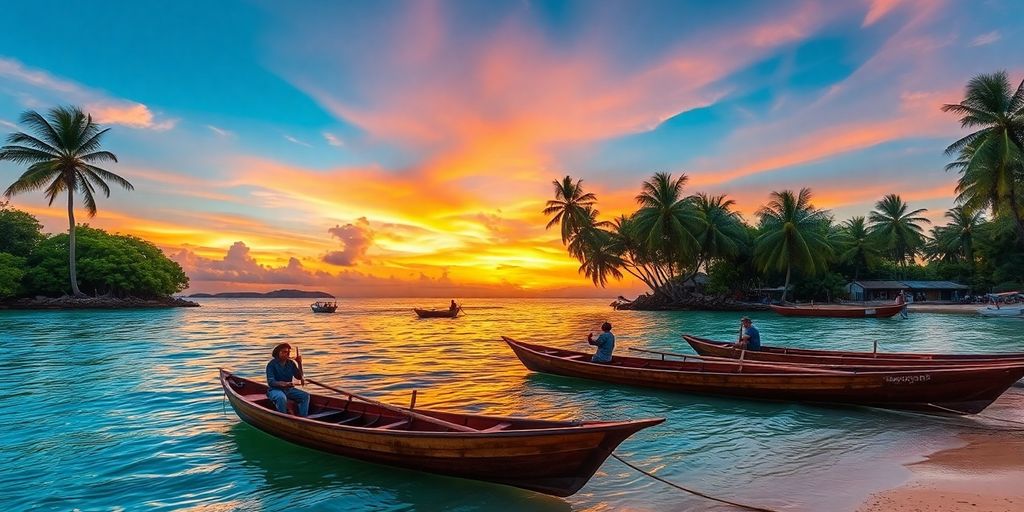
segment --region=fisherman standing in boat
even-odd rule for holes
[[[304,417],[308,415],[310,396],[307,392],[295,388],[293,381],[295,377],[302,379],[303,375],[301,367],[301,355],[297,355],[295,360],[290,359],[291,346],[285,342],[276,346],[273,351],[273,358],[266,366],[267,382],[270,388],[267,393],[268,398],[274,403],[278,412],[287,413],[287,400],[294,400],[298,406],[298,415]]]
[[[736,348],[741,350],[758,351],[761,349],[759,330],[752,325],[752,320],[748,317],[742,317],[741,322],[740,337],[738,341],[735,345]]]
[[[588,334],[587,343],[597,347],[597,351],[592,358],[591,362],[602,363],[607,363],[611,362],[615,343],[615,336],[611,333],[612,325],[606,321],[601,327],[603,332],[595,339],[592,332]]]

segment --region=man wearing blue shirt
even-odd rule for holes
[[[759,351],[761,347],[759,331],[752,324],[750,317],[743,317],[741,320],[741,332],[739,341],[735,344],[737,349],[755,351]]]
[[[287,413],[287,400],[294,400],[298,406],[298,415],[304,417],[308,415],[310,396],[304,391],[297,389],[292,381],[294,377],[303,378],[301,367],[301,355],[297,355],[294,361],[290,359],[291,346],[285,342],[275,347],[273,351],[273,358],[267,365],[266,370],[269,389],[267,393],[268,398],[274,403],[277,410],[282,413]]]
[[[599,363],[609,363],[612,359],[612,353],[614,349],[615,339],[614,335],[610,332],[613,326],[610,323],[606,322],[601,325],[602,333],[594,340],[593,333],[589,333],[587,341],[591,345],[597,346],[597,351],[592,358],[592,362]]]

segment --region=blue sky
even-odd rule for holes
[[[943,149],[962,133],[955,119],[938,111],[941,104],[959,101],[968,78],[1006,69],[1015,83],[1024,79],[1024,55],[1020,51],[1024,5],[1018,1],[865,0],[846,2],[305,2],[105,2],[94,4],[43,2],[5,6],[6,29],[0,32],[0,132],[13,131],[21,111],[79,104],[112,130],[106,144],[122,160],[110,168],[136,184],[136,192],[116,191],[101,204],[93,225],[150,238],[184,265],[197,291],[295,286],[349,288],[372,296],[414,285],[470,294],[605,294],[637,286],[625,281],[604,292],[588,288],[538,211],[551,194],[551,181],[565,175],[582,178],[606,215],[629,212],[641,181],[660,170],[690,176],[689,191],[730,195],[749,221],[772,190],[812,188],[818,206],[831,209],[839,220],[867,213],[885,193],[897,193],[939,223],[954,199],[955,174],[945,173]],[[28,194],[12,202],[38,216],[50,232],[67,229],[61,211]],[[22,169],[0,162],[0,175],[12,182]]]

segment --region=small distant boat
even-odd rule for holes
[[[899,313],[905,304],[892,304],[881,306],[869,307],[838,305],[803,305],[797,306],[769,305],[772,310],[784,316],[819,317],[850,318],[889,318]]]
[[[304,418],[278,412],[266,396],[267,385],[220,369],[220,379],[224,393],[239,418],[256,428],[281,439],[311,448],[366,461],[428,472],[497,483],[562,497],[572,495],[583,487],[620,443],[640,430],[662,423],[664,417],[631,421],[558,421],[477,415],[400,407],[374,401],[306,379],[313,383],[347,396],[311,395],[310,414]]]
[[[318,301],[310,305],[311,308],[314,313],[334,313],[337,309],[337,302],[327,301]]]
[[[1024,318],[1024,308],[1018,307],[1009,307],[997,308],[989,306],[990,307],[978,308],[977,311],[980,315],[988,317],[1011,318]]]
[[[502,337],[528,370],[552,374],[597,380],[616,384],[649,387],[679,392],[709,394],[761,400],[781,400],[868,406],[893,409],[916,410],[937,413],[974,414],[982,411],[1024,375],[1024,364],[938,368],[866,369],[829,369],[779,363],[756,362],[697,356],[682,356],[682,360],[660,359],[614,356],[610,363],[595,363],[590,361],[591,354],[521,342]]]
[[[830,367],[916,367],[983,366],[1005,364],[1024,365],[1024,353],[956,354],[842,351],[807,349],[783,347],[762,346],[759,351],[745,351],[737,350],[732,342],[717,341],[684,334],[683,338],[699,355],[720,358],[738,359],[742,356],[744,360],[788,364],[828,365]]]
[[[455,318],[461,310],[462,308],[460,307],[456,309],[431,310],[414,308],[415,312],[419,318]]]

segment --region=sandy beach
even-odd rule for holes
[[[946,304],[942,303],[915,303],[908,306],[910,312],[942,313],[951,314],[977,315],[978,308],[984,307],[984,304],[956,304],[950,303]]]
[[[1014,387],[977,418],[979,424],[977,432],[961,435],[962,446],[933,453],[924,460],[907,465],[912,473],[910,480],[898,487],[871,496],[858,510],[862,512],[936,512],[951,511],[1010,512],[1024,510],[1024,444],[1024,388]],[[1005,418],[1019,423],[995,421],[989,418]]]

